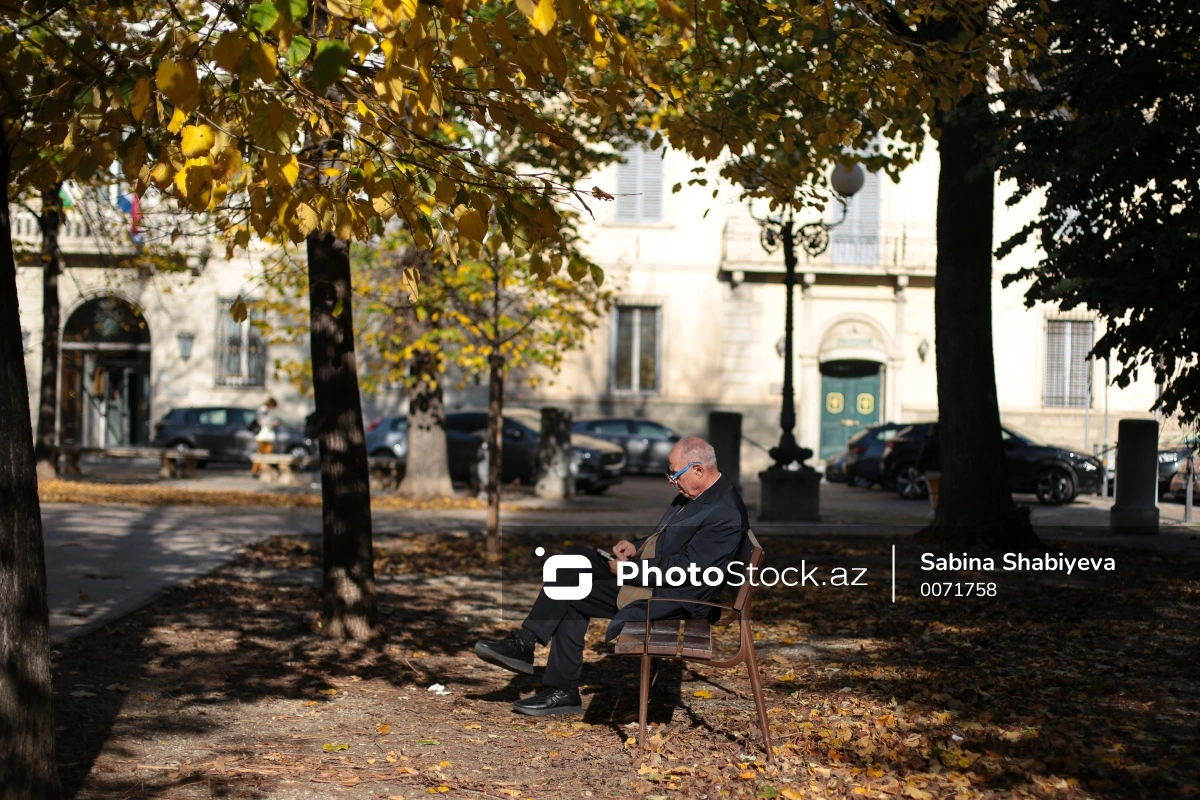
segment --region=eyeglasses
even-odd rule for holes
[[[692,462],[674,473],[667,472],[665,474],[668,480],[672,484],[676,484],[680,477],[690,469],[695,466],[701,465],[702,462]]]

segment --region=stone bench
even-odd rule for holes
[[[151,458],[158,459],[160,463],[159,477],[166,479],[182,477],[187,478],[195,477],[199,462],[208,458],[210,454],[208,450],[200,449],[182,450],[171,448],[135,447],[91,447],[71,445],[59,445],[58,450],[64,459],[63,474],[81,474],[80,463],[81,455],[94,454],[109,458]]]
[[[296,473],[303,465],[306,459],[289,454],[252,454],[249,459],[257,467],[256,471],[264,484],[276,484],[282,486],[295,486],[299,484]]]

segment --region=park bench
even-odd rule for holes
[[[397,490],[404,476],[404,464],[397,459],[390,457],[370,457],[368,461],[370,476],[370,489],[377,492]]]
[[[304,457],[283,453],[278,454],[254,454],[250,455],[251,462],[258,467],[257,471],[263,484],[277,484],[281,486],[298,486],[297,470],[301,468],[305,461]]]
[[[198,463],[210,456],[209,450],[199,449],[182,450],[171,448],[135,447],[91,447],[75,445],[59,445],[58,450],[64,459],[63,474],[81,474],[80,463],[81,456],[87,454],[97,454],[107,458],[151,458],[158,459],[160,463],[159,477],[165,479],[183,477],[188,478],[195,477]]]
[[[750,568],[758,569],[763,559],[763,551],[753,533],[748,531],[739,550],[737,559],[744,565],[743,580],[731,605],[712,602],[686,601],[723,610],[723,615],[714,625],[723,626],[735,622],[739,628],[739,646],[736,652],[723,654],[714,652],[709,618],[673,619],[627,622],[616,640],[615,653],[640,657],[639,744],[647,749],[647,722],[652,660],[656,658],[702,663],[719,668],[732,668],[744,663],[747,667],[768,763],[775,763],[750,619],[752,595]],[[651,598],[647,603],[678,602],[668,598]]]

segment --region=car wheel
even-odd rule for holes
[[[1036,494],[1040,502],[1047,505],[1062,505],[1070,502],[1076,496],[1074,478],[1068,470],[1060,467],[1052,467],[1039,473],[1036,484]]]
[[[922,474],[917,470],[915,466],[910,464],[899,467],[895,473],[894,481],[898,495],[904,500],[918,500],[928,497],[928,487]]]
[[[389,449],[379,449],[370,453],[370,458],[387,458],[395,460],[399,460],[393,451]]]
[[[179,453],[185,453],[193,449],[194,449],[191,444],[185,441],[179,440],[168,445],[168,449],[172,449]],[[207,460],[197,460],[196,464],[197,468],[203,468],[207,466]]]
[[[290,448],[289,454],[294,458],[303,459],[308,458],[310,454],[307,448],[301,445],[297,445]]]

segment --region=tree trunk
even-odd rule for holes
[[[449,470],[445,428],[445,408],[438,366],[439,358],[438,353],[422,351],[415,355],[410,372],[416,381],[409,394],[407,449],[405,476],[400,488],[400,494],[415,499],[429,499],[453,496],[453,490]]]
[[[323,602],[324,632],[329,638],[363,640],[372,634],[377,618],[373,561],[369,474],[354,348],[349,243],[337,240],[331,233],[315,232],[306,239],[310,288],[311,359],[320,449],[323,519]]]
[[[0,487],[0,585],[0,786],[6,800],[54,800],[61,793],[55,757],[45,562],[30,416],[27,379],[24,364],[9,211],[10,158],[7,146],[0,148],[0,182],[4,186],[0,207],[0,383]]]
[[[994,547],[1020,547],[1037,543],[1027,514],[1013,504],[1001,434],[994,365],[991,303],[994,172],[989,159],[998,132],[985,95],[977,94],[941,119],[939,192],[937,211],[937,261],[935,291],[935,327],[938,386],[941,483],[939,507],[934,522],[918,537],[963,548],[979,543]]]
[[[58,402],[57,389],[60,347],[60,301],[58,287],[61,265],[58,241],[62,213],[61,182],[43,193],[41,213],[39,219],[42,235],[43,289],[42,366],[35,456],[39,481],[57,478],[57,436],[56,427]]]
[[[503,430],[504,356],[497,353],[489,357],[488,477],[486,486],[487,496],[487,551],[490,557],[498,556],[500,549],[500,509],[502,474]]]
[[[562,408],[547,407],[542,409],[538,471],[536,482],[536,496],[546,499],[561,499],[573,497],[575,492],[575,477],[571,470],[573,451],[570,440],[572,421],[572,413]]]

